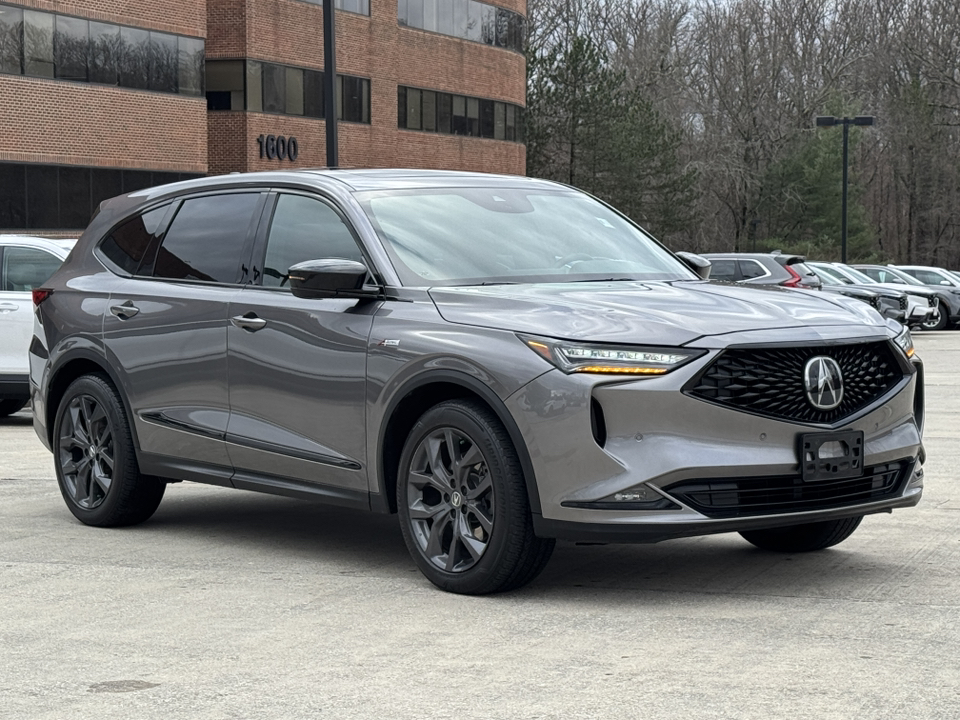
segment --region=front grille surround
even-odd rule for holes
[[[791,422],[831,427],[869,408],[906,382],[913,370],[899,360],[892,344],[886,340],[869,342],[826,345],[739,346],[726,349],[684,387],[683,392],[692,397],[735,410]],[[821,355],[833,358],[841,368],[844,385],[843,402],[832,410],[819,410],[808,401],[804,384],[804,366],[809,359]]]
[[[902,494],[913,464],[909,459],[867,468],[862,477],[833,480],[804,482],[799,475],[762,477],[702,479],[680,481],[662,489],[677,501],[710,518],[735,518],[829,509],[874,502],[897,497]]]

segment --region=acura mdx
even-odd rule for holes
[[[33,293],[36,332],[29,351],[36,433],[53,452],[59,488],[71,513],[90,526],[139,524],[154,514],[169,483],[185,480],[327,502],[398,515],[406,546],[426,578],[447,591],[476,594],[519,588],[542,571],[558,539],[597,542],[645,542],[732,531],[764,550],[794,552],[825,549],[851,536],[864,515],[915,505],[922,495],[922,367],[907,330],[856,299],[821,292],[708,283],[709,263],[698,256],[672,253],[611,207],[568,186],[520,177],[419,170],[317,170],[212,177],[143,190],[104,202],[64,266]]]

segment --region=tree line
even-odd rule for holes
[[[697,251],[792,251],[820,259],[839,259],[842,162],[842,128],[816,128],[816,115],[874,115],[875,126],[850,129],[848,249],[850,259],[960,266],[960,4],[953,0],[529,0],[526,45],[528,77],[526,128],[528,174],[571,183],[609,201],[675,248]]]

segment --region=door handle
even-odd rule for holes
[[[0,303],[0,313],[4,313],[13,312],[19,309],[19,305],[12,303]]]
[[[110,307],[110,312],[121,320],[129,319],[137,315],[141,310],[129,300],[119,305],[114,305]]]
[[[266,326],[267,321],[258,317],[251,311],[243,315],[231,318],[231,323],[236,327],[252,332],[259,330]]]

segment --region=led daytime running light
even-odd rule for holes
[[[663,375],[699,356],[706,351],[667,348],[663,349],[608,345],[595,345],[520,335],[520,339],[532,350],[565,373],[592,373],[596,374],[642,376]]]
[[[585,366],[573,368],[574,372],[598,373],[607,374],[641,374],[658,375],[668,373],[668,368],[636,367],[598,366]]]
[[[689,356],[685,355],[602,348],[568,347],[560,346],[560,350],[566,358],[572,361],[595,360],[672,365],[687,359]]]

